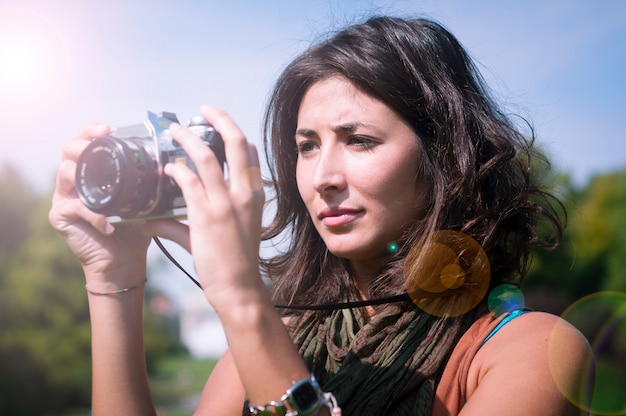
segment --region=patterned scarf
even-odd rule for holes
[[[344,416],[380,415],[393,416],[413,415],[430,416],[438,381],[454,346],[476,317],[476,310],[455,318],[441,318],[424,313],[412,303],[389,305],[370,322],[366,322],[358,310],[344,309],[334,311],[320,318],[319,313],[311,312],[292,318],[289,327],[292,338],[309,368],[316,376],[324,391],[332,391],[342,408]]]

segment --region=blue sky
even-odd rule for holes
[[[550,151],[557,167],[571,173],[578,183],[584,183],[591,175],[626,167],[626,151],[621,143],[626,129],[626,1],[460,1],[442,0],[406,1],[280,0],[176,1],[115,0],[85,1],[1,0],[0,5],[0,162],[10,162],[18,167],[30,182],[43,192],[51,189],[62,143],[89,121],[96,120],[116,126],[142,120],[146,110],[177,112],[184,120],[194,115],[202,102],[223,107],[235,118],[251,140],[258,140],[261,116],[266,97],[280,70],[291,58],[325,33],[373,14],[425,15],[439,20],[457,36],[475,58],[488,81],[509,110],[530,118],[536,129],[539,143]]]

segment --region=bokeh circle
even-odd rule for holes
[[[478,305],[485,296],[489,286],[490,278],[490,265],[486,254],[478,242],[464,233],[448,230],[441,230],[421,240],[410,249],[404,263],[404,277],[405,287],[412,300],[418,307],[432,315],[439,316],[459,316],[469,311]]]
[[[565,310],[561,316],[564,322],[555,326],[549,345],[549,356],[552,375],[557,385],[566,397],[580,408],[594,415],[626,415],[626,353],[626,292],[600,292],[581,298]],[[578,384],[572,385],[571,381],[561,376],[563,372],[559,365],[560,357],[559,332],[565,330],[568,324],[573,325],[587,338],[592,348],[593,356],[588,362]]]
[[[516,310],[524,309],[525,305],[525,299],[520,287],[509,283],[496,286],[490,293],[488,297],[488,308],[493,315],[498,316]]]

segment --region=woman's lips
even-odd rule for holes
[[[322,224],[328,227],[338,227],[343,226],[353,221],[362,215],[363,211],[359,210],[343,208],[328,208],[321,210],[318,216],[321,220]]]

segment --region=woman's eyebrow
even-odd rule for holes
[[[300,136],[307,137],[307,138],[314,137],[317,135],[314,130],[305,128],[301,128],[301,129],[296,130],[296,136]]]
[[[333,130],[336,131],[349,132],[353,132],[359,128],[360,127],[367,127],[368,125],[364,123],[360,122],[347,122],[349,123],[344,123],[335,127]]]
[[[351,133],[361,128],[365,128],[370,129],[374,131],[379,131],[375,125],[363,122],[350,122],[342,123],[332,128],[332,131],[336,133]],[[316,137],[317,133],[313,129],[305,128],[301,128],[296,130],[296,136],[311,137]]]
[[[356,121],[354,122],[349,122],[340,124],[333,128],[333,131],[337,133],[353,133],[358,130],[362,129],[367,131],[372,134],[379,135],[384,135],[384,128],[370,123]]]

